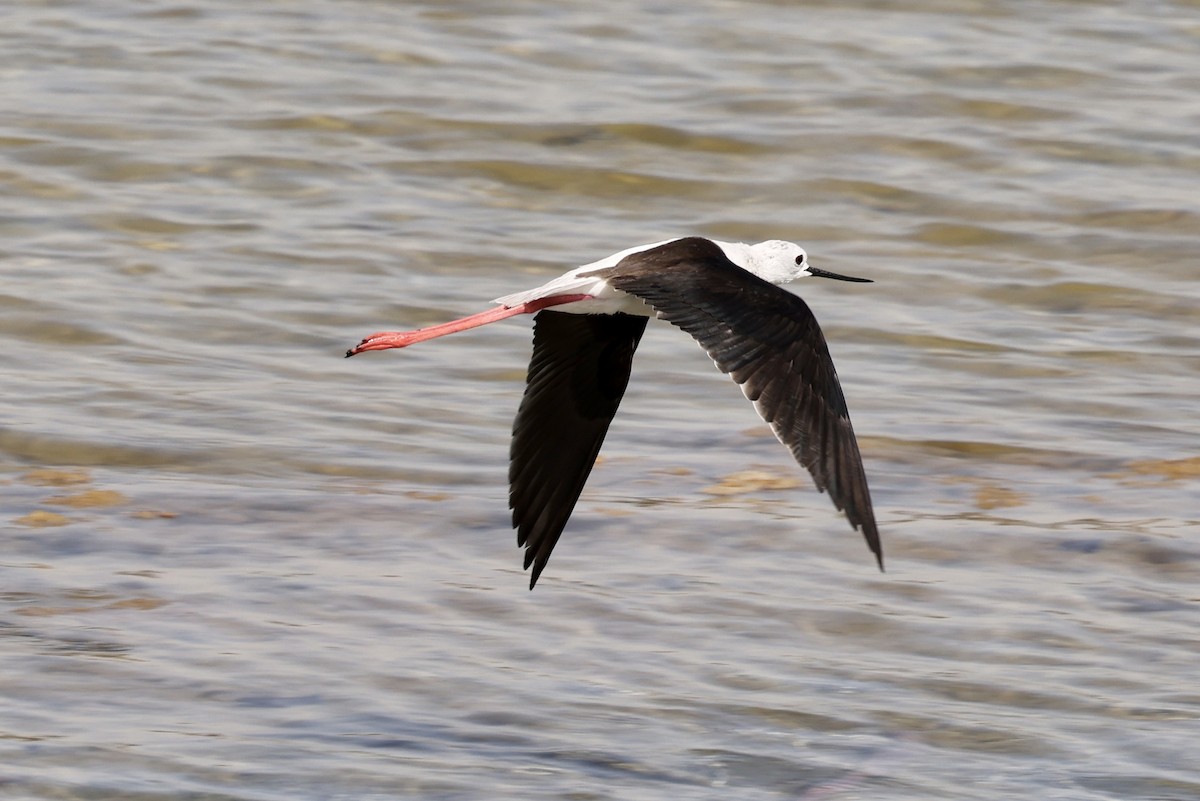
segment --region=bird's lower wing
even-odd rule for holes
[[[535,316],[534,347],[527,378],[526,389],[515,420],[510,455],[510,502],[519,545],[526,546],[524,567],[533,567],[529,588],[533,589],[578,499],[627,386],[633,357],[649,318],[626,315],[582,315],[545,310]]]
[[[802,299],[749,273],[728,260],[716,245],[697,239],[696,255],[664,258],[653,250],[631,255],[616,266],[596,272],[616,288],[640,298],[654,308],[658,316],[694,336],[722,371],[729,374],[799,463],[811,472],[816,488],[828,492],[835,505],[863,535],[882,568],[882,551],[864,468],[843,395],[827,345],[815,317]],[[658,257],[662,263],[647,264]]]

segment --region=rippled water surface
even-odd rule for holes
[[[1194,2],[693,3],[85,2],[11,3],[0,31],[0,294],[3,382],[0,416],[0,796],[18,798],[1199,799],[1200,441],[1200,138],[1200,7]],[[507,441],[529,354],[529,320],[520,318],[405,350],[342,360],[342,351],[372,330],[418,327],[483,309],[489,300],[631,245],[692,233],[730,240],[796,239],[820,266],[877,283],[799,282],[831,341],[864,453],[889,563],[881,575],[861,542],[689,338],[659,323],[644,338],[630,389],[588,488],[538,589],[530,594],[506,513]]]

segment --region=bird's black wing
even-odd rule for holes
[[[627,386],[632,360],[649,318],[620,314],[585,315],[543,310],[535,317],[533,354],[528,371],[526,389],[515,420],[510,455],[510,502],[519,545],[526,546],[524,568],[533,567],[529,589],[534,587],[578,499]]]
[[[717,244],[702,238],[690,238],[629,255],[615,266],[595,271],[612,286],[639,298],[653,307],[658,316],[694,336],[722,371],[729,374],[799,463],[810,471],[817,489],[828,492],[837,508],[844,511],[853,528],[860,529],[882,570],[882,550],[862,461],[838,378],[823,335],[811,310],[799,297],[752,274],[731,262]]]

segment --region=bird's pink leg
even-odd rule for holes
[[[346,352],[347,358],[362,352],[405,347],[420,342],[480,326],[521,314],[533,313],[548,307],[590,299],[592,296],[585,294],[572,294],[541,298],[511,307],[501,306],[456,320],[434,326],[408,331],[374,333]]]

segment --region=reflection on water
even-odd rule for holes
[[[567,797],[624,798],[1197,798],[1195,658],[1198,231],[1192,10],[1185,4],[864,5],[504,6],[464,3],[115,8],[84,2],[17,7],[0,33],[8,60],[0,169],[5,195],[0,333],[7,343],[0,458],[6,540],[0,563],[0,655],[5,665],[0,786],[26,798]],[[689,232],[731,240],[796,239],[822,268],[875,279],[865,286],[799,286],[828,333],[863,449],[889,564],[880,575],[851,531],[690,339],[663,325],[649,329],[602,459],[536,593],[527,593],[505,505],[508,437],[530,349],[528,321],[512,321],[363,361],[339,358],[364,333],[441,322],[614,250]]]

